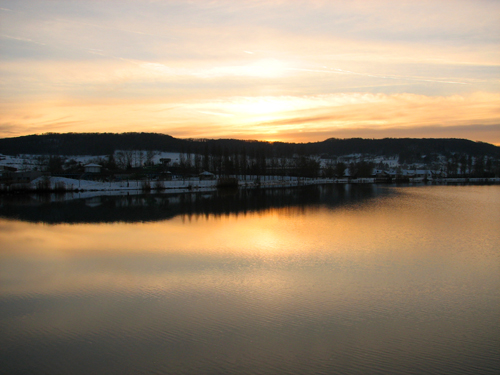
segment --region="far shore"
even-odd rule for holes
[[[116,181],[109,182],[85,180],[79,180],[60,177],[43,178],[45,183],[42,190],[39,181],[35,180],[27,184],[20,184],[0,187],[0,192],[6,194],[54,193],[58,194],[71,193],[78,193],[78,198],[82,198],[109,195],[134,195],[146,193],[156,193],[167,194],[193,192],[208,192],[217,190],[218,179],[202,180],[197,178],[187,179],[177,179],[169,181],[156,181],[138,180]],[[385,182],[378,181],[374,178],[307,178],[272,176],[237,176],[234,188],[281,188],[325,184],[379,184],[389,186],[398,186],[402,184],[416,185],[429,184],[500,184],[500,178],[443,178],[430,180],[419,178],[411,178],[405,181]]]

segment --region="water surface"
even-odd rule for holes
[[[330,374],[497,374],[500,370],[500,186],[445,186],[391,187],[345,185],[272,190],[247,190],[212,194],[150,195],[134,197],[108,197],[58,202],[38,198],[4,199],[0,208],[0,369],[7,374]]]

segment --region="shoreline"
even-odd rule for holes
[[[0,195],[11,195],[52,194],[62,197],[67,194],[71,195],[73,199],[82,199],[103,196],[137,195],[144,194],[171,194],[205,192],[211,192],[230,188],[217,188],[217,180],[184,180],[162,181],[160,185],[155,186],[156,181],[146,181],[137,180],[114,182],[105,182],[82,180],[77,180],[59,177],[51,177],[41,190],[34,180],[29,184],[21,184],[7,190],[3,185],[0,189]],[[479,184],[500,184],[500,178],[445,178],[430,180],[419,178],[410,179],[405,181],[385,182],[378,181],[374,178],[343,179],[319,178],[303,178],[289,177],[285,181],[281,177],[271,176],[262,180],[251,176],[245,180],[238,180],[238,185],[233,188],[255,189],[260,188],[284,188],[330,184],[345,185],[372,184],[388,186],[399,186],[408,184],[413,186],[432,185]],[[74,197],[75,193],[79,197]]]

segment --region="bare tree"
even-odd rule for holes
[[[128,150],[123,154],[125,154],[126,166],[127,170],[128,169],[132,168],[133,156],[133,151],[129,150]]]
[[[138,150],[134,151],[134,157],[135,161],[134,166],[137,167],[142,167],[143,165],[144,159],[144,155],[143,151],[136,151]]]
[[[127,162],[125,153],[122,151],[118,151],[116,154],[116,162],[117,166],[121,169],[125,169],[127,166]]]
[[[202,162],[201,156],[199,154],[195,154],[194,157],[194,165],[195,171],[196,173],[200,172],[201,168]]]
[[[153,161],[154,158],[157,154],[158,153],[152,150],[148,150],[146,153],[146,165],[150,166],[154,164]]]

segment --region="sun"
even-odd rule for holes
[[[244,69],[248,76],[267,78],[277,78],[285,76],[289,73],[288,64],[284,61],[279,60],[275,59],[262,59],[250,64],[245,66]]]
[[[258,97],[241,97],[234,100],[229,104],[233,113],[237,113],[243,116],[254,116],[277,114],[288,111],[293,110],[294,106],[288,98],[284,97],[268,96],[270,97],[263,96]]]

